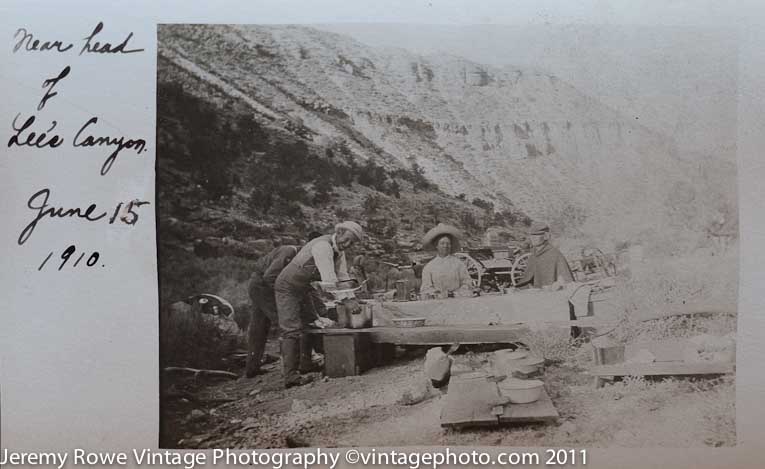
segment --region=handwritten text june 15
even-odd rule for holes
[[[100,176],[108,175],[120,153],[129,152],[139,155],[148,151],[145,138],[127,137],[104,129],[117,127],[108,117],[99,115],[97,111],[69,132],[61,114],[50,116],[52,112],[67,112],[56,104],[62,103],[62,95],[67,94],[72,82],[79,82],[80,90],[85,89],[94,97],[98,95],[98,78],[87,74],[78,74],[77,64],[68,64],[48,74],[42,80],[42,94],[38,99],[34,110],[21,110],[12,115],[10,132],[6,139],[8,149],[22,148],[39,153],[63,152],[65,143],[76,150],[100,148],[109,153],[100,165]],[[75,207],[54,203],[50,188],[45,187],[33,193],[26,202],[26,208],[32,212],[18,236],[18,245],[24,245],[39,226],[67,219],[93,224],[112,225],[116,223],[134,225],[139,221],[138,209],[150,202],[138,199],[116,203],[89,202]],[[12,52],[23,54],[41,53],[71,55],[76,61],[80,57],[116,57],[145,52],[143,48],[135,47],[134,32],[116,35],[106,30],[103,22],[99,22],[88,32],[75,41],[58,38],[40,38],[27,27],[18,28],[13,37]],[[58,269],[92,267],[100,263],[101,255],[98,251],[84,252],[72,244],[61,252]],[[41,271],[55,253],[61,251],[60,246],[51,251],[39,265]],[[63,185],[71,175],[61,171],[61,179],[55,182]],[[77,183],[85,183],[86,175],[79,175]],[[111,64],[115,59],[102,59]]]

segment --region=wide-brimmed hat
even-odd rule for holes
[[[440,223],[425,234],[422,240],[424,248],[436,249],[434,241],[444,234],[450,236],[452,243],[452,253],[460,250],[460,240],[463,235],[461,231],[455,227],[447,224]]]
[[[530,226],[528,233],[530,235],[539,235],[550,232],[550,228],[547,224],[540,222],[535,222]]]

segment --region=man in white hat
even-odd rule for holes
[[[285,388],[305,384],[311,381],[310,376],[301,376],[299,372],[300,350],[301,337],[307,323],[301,312],[301,302],[311,287],[311,283],[317,281],[336,286],[340,282],[350,280],[345,251],[363,240],[363,229],[357,222],[346,221],[336,225],[334,234],[321,236],[309,241],[296,255],[277,277],[274,287],[279,325],[282,333],[281,348]],[[352,313],[361,308],[352,292],[338,297]]]

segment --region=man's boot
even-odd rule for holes
[[[299,372],[302,374],[321,371],[321,366],[312,360],[313,342],[312,337],[308,334],[302,334],[300,338],[300,353]]]
[[[271,322],[262,312],[251,314],[251,318],[248,330],[248,350],[247,361],[245,371],[245,377],[250,378],[259,375]]]
[[[314,380],[309,376],[301,376],[299,372],[300,352],[300,336],[284,337],[281,343],[281,351],[283,367],[283,372],[285,385],[285,389],[306,384]]]

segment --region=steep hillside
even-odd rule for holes
[[[514,227],[518,236],[531,219],[513,208],[501,210],[488,201],[448,195],[427,179],[417,163],[406,166],[395,162],[384,167],[371,158],[365,160],[358,154],[376,150],[368,145],[350,144],[345,140],[311,139],[310,130],[291,120],[274,121],[254,112],[249,103],[215,83],[195,75],[161,57],[158,63],[160,80],[158,86],[158,171],[161,213],[181,225],[207,210],[239,221],[239,227],[219,235],[258,236],[269,231],[303,235],[309,230],[328,230],[339,218],[356,217],[371,229],[373,249],[378,235],[408,248],[416,244],[422,233],[439,221],[448,221],[461,226],[475,243],[479,243],[485,229],[494,225]],[[213,236],[220,227],[212,229],[196,226],[202,236]]]
[[[690,176],[671,139],[650,131],[550,75],[516,69],[497,69],[454,57],[421,57],[402,50],[374,50],[347,37],[299,26],[169,26],[160,28],[160,56],[218,86],[249,104],[258,115],[278,126],[290,123],[304,129],[308,138],[321,145],[344,139],[357,157],[372,160],[387,168],[421,166],[425,176],[449,194],[489,200],[501,207],[517,206],[533,218],[546,219],[571,235],[594,234],[615,241],[628,240],[647,221],[664,225],[673,215],[673,188],[680,180],[695,188],[710,182]],[[713,182],[722,187],[721,193],[735,192],[735,177]],[[717,203],[715,199],[704,199],[704,189],[690,203],[702,206]]]
[[[422,234],[440,221],[460,226],[468,235],[467,245],[482,245],[485,229],[496,226],[518,240],[532,220],[514,208],[498,210],[487,200],[448,196],[426,178],[417,164],[405,166],[394,161],[384,167],[372,159],[359,158],[359,152],[377,151],[369,142],[348,143],[345,139],[311,139],[311,131],[293,120],[278,119],[258,112],[259,108],[225,85],[161,57],[158,61],[158,187],[161,296],[164,302],[175,301],[202,290],[223,294],[237,304],[246,302],[246,283],[253,260],[278,244],[303,242],[310,231],[329,232],[337,221],[350,218],[363,223],[369,235],[361,249],[375,258],[393,262],[404,262],[406,252],[419,248]]]

